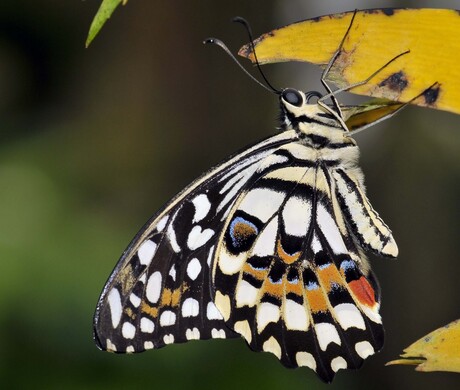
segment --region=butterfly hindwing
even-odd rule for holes
[[[96,342],[101,349],[117,352],[137,352],[175,342],[183,342],[194,339],[220,338],[235,337],[235,333],[225,326],[221,316],[211,299],[210,269],[219,235],[227,216],[240,190],[257,178],[267,165],[278,163],[275,152],[281,145],[291,141],[294,132],[285,132],[264,141],[231,158],[198,179],[175,198],[156,216],[144,226],[124,253],[105,286],[97,307],[94,322],[94,334]]]
[[[378,287],[369,272],[366,259],[358,248],[355,238],[348,232],[345,219],[335,189],[337,185],[334,175],[335,170],[320,164],[315,166],[310,159],[310,149],[288,144],[285,148],[292,156],[293,162],[288,166],[272,168],[239,196],[224,228],[213,268],[213,281],[216,290],[214,300],[229,327],[244,336],[253,350],[270,352],[276,355],[284,365],[290,367],[307,366],[313,369],[325,380],[329,382],[337,370],[343,368],[358,368],[366,357],[381,349],[383,341],[383,330],[379,316]]]

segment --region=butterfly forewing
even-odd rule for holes
[[[285,132],[264,141],[229,159],[194,182],[174,199],[139,232],[123,255],[106,284],[97,306],[94,323],[94,333],[96,342],[101,349],[117,352],[138,352],[147,349],[162,347],[166,344],[196,339],[235,337],[234,332],[225,325],[211,298],[210,268],[219,236],[231,208],[240,191],[255,180],[271,164],[277,164],[283,161],[282,157],[276,158],[275,150],[292,140],[295,132]]]

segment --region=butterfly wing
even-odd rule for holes
[[[99,348],[115,352],[137,352],[175,342],[183,342],[194,339],[221,338],[238,336],[225,326],[220,313],[211,300],[210,269],[220,232],[239,192],[258,178],[267,166],[285,163],[286,158],[275,153],[278,148],[296,138],[294,131],[287,131],[269,138],[233,157],[208,172],[179,194],[145,225],[133,240],[122,256],[106,284],[99,300],[94,319],[94,338]]]
[[[379,313],[379,287],[368,267],[366,258],[359,248],[357,239],[350,232],[349,222],[340,205],[338,194],[340,187],[333,175],[335,170],[313,160],[310,150],[298,144],[290,144],[283,147],[295,160],[290,166],[274,167],[245,189],[238,198],[228,219],[216,250],[216,260],[213,267],[214,301],[229,327],[244,336],[253,350],[272,352],[287,367],[309,366],[326,382],[332,381],[336,371],[342,368],[358,368],[366,357],[381,349],[383,342],[383,330]]]

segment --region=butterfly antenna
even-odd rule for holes
[[[269,81],[262,70],[256,54],[255,46],[253,37],[252,30],[247,20],[241,17],[238,16],[234,18],[231,21],[242,24],[245,28],[247,32],[249,39],[252,52],[254,56],[255,63],[257,67],[260,74],[267,85],[272,91],[278,94],[280,94],[280,90],[277,89],[273,87],[273,86]]]
[[[208,38],[203,41],[204,44],[214,44],[222,48],[244,72],[247,75],[254,81],[265,89],[271,92],[275,91],[276,93],[280,93],[279,92],[275,90],[270,86],[270,88],[265,85],[258,80],[246,70],[243,66],[231,52],[225,44],[220,40],[216,38]]]

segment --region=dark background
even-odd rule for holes
[[[237,14],[249,19],[256,35],[297,20],[358,8],[389,6],[460,7],[459,1],[394,2],[324,1],[150,1],[130,0],[126,6],[119,8],[88,50],[84,49],[86,34],[100,1],[24,1],[2,0],[0,7],[0,383],[7,388],[81,389],[166,388],[234,389],[238,388],[303,389],[326,388],[309,369],[287,370],[270,354],[254,354],[242,340],[219,340],[187,343],[137,355],[113,355],[97,350],[92,340],[92,316],[101,288],[123,250],[140,227],[162,204],[207,168],[246,145],[275,132],[278,99],[248,79],[220,49],[201,45],[204,37],[216,35],[226,41],[234,52],[247,40],[243,28],[228,21]],[[393,231],[400,249],[399,260],[370,259],[383,289],[382,313],[386,330],[386,343],[382,352],[368,360],[360,371],[340,371],[331,388],[415,389],[452,388],[460,382],[457,373],[416,373],[411,367],[384,367],[384,363],[397,357],[404,347],[429,332],[459,317],[459,233],[460,117],[445,112],[409,107],[396,117],[357,136],[370,200]],[[305,64],[277,64],[264,67],[273,85],[319,90],[319,70]]]

